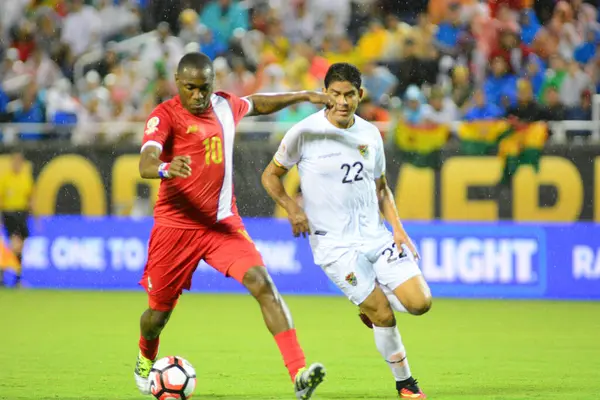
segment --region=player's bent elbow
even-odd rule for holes
[[[261,183],[264,189],[269,193],[271,193],[271,189],[275,183],[276,184],[279,180],[279,179],[280,178],[275,175],[267,168],[263,173],[261,177]]]

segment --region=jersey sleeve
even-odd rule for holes
[[[273,158],[273,162],[278,166],[286,169],[290,169],[299,162],[302,156],[302,138],[301,131],[296,125],[287,132],[282,140],[277,152]]]
[[[386,161],[384,143],[378,130],[377,133],[377,140],[375,156],[375,160],[374,175],[375,179],[378,179],[385,175],[386,167]]]
[[[141,151],[142,151],[149,146],[154,146],[159,148],[161,152],[165,143],[171,134],[172,128],[172,124],[170,115],[167,110],[165,110],[164,105],[160,105],[154,109],[146,121],[142,143]]]
[[[224,92],[217,92],[216,94],[220,96],[225,98],[229,103],[234,117],[234,121],[236,125],[248,114],[252,112],[253,106],[252,102],[249,98],[245,97],[241,98],[233,94]]]

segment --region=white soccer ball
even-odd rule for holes
[[[158,400],[186,400],[191,398],[196,386],[196,372],[192,365],[186,360],[178,356],[169,356],[157,360],[152,367],[149,377],[151,394]]]

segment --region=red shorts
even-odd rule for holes
[[[175,228],[155,225],[151,231],[148,254],[148,260],[144,270],[143,276],[139,283],[145,288],[148,294],[150,308],[160,311],[169,311],[173,309],[183,289],[189,290],[191,286],[192,276],[201,259],[224,275],[235,279],[241,283],[246,272],[252,267],[264,265],[263,259],[241,223],[237,229],[229,227],[219,230],[187,229]]]

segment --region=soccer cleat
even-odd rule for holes
[[[294,384],[295,388],[296,398],[299,400],[305,400],[310,399],[318,385],[323,381],[326,374],[325,367],[319,363],[313,363],[307,368],[300,369],[296,375]]]
[[[396,382],[396,386],[400,399],[426,399],[426,396],[419,387],[417,381],[412,377],[404,381],[400,382]]]
[[[143,356],[140,351],[138,355],[135,369],[134,374],[136,384],[141,394],[147,395],[151,394],[150,389],[149,375],[155,360],[151,360]]]
[[[374,328],[373,327],[373,323],[372,322],[367,315],[359,311],[359,317],[364,324],[370,329]]]

